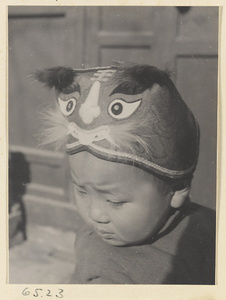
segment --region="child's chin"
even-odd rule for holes
[[[103,238],[102,236],[102,240],[108,244],[112,245],[113,246],[120,247],[127,246],[131,246],[139,244],[138,242],[131,242],[120,240],[118,240],[114,238]]]
[[[125,241],[118,240],[113,238],[103,238],[102,236],[102,240],[108,244],[109,244],[113,246],[119,247],[121,246],[125,246],[129,245],[129,243]]]

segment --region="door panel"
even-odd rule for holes
[[[58,153],[49,148],[49,151],[38,150],[38,135],[41,130],[41,121],[39,113],[51,103],[55,97],[55,93],[46,89],[42,84],[35,82],[31,74],[37,70],[59,65],[71,66],[72,62],[76,65],[81,67],[83,62],[84,36],[84,15],[85,9],[82,7],[23,7],[18,6],[16,7],[9,7],[8,46],[9,64],[8,63],[9,81],[9,139],[10,151],[14,157],[21,160],[21,167],[23,162],[29,165],[29,183],[21,182],[19,177],[15,180],[20,182],[12,182],[13,189],[17,189],[18,184],[25,185],[24,193],[29,219],[35,220],[40,218],[35,217],[38,205],[46,207],[50,217],[49,222],[55,217],[50,211],[55,204],[57,210],[61,211],[63,207],[56,204],[61,202],[65,204],[74,200],[70,197],[69,182],[69,176],[66,161],[63,153]]]
[[[218,66],[216,57],[206,57],[204,56],[195,58],[181,57],[177,59],[177,83],[182,93],[186,95],[186,102],[195,114],[200,126],[200,152],[199,159],[192,186],[192,199],[214,208],[216,196],[216,188],[215,184],[216,178],[216,153],[217,131],[216,114],[217,116],[217,70]]]

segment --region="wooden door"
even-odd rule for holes
[[[19,6],[17,7],[9,7],[9,40],[8,44],[9,56],[9,141],[12,162],[19,159],[21,161],[10,165],[14,168],[19,164],[22,168],[28,165],[27,171],[26,182],[21,182],[21,175],[19,171],[12,184],[12,188],[19,192],[18,186],[25,185],[23,199],[25,203],[28,221],[66,228],[70,228],[75,225],[74,206],[70,203],[74,200],[70,197],[69,180],[69,174],[67,170],[67,163],[63,153],[57,152],[51,150],[45,151],[38,148],[38,136],[40,129],[40,120],[39,113],[55,99],[54,91],[48,91],[40,83],[34,82],[34,78],[30,74],[37,70],[59,65],[68,66],[74,65],[82,67],[84,45],[83,41],[84,29],[83,30],[85,7],[34,7]],[[11,198],[11,203],[17,200]],[[12,169],[13,173],[18,171]]]

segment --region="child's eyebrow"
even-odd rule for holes
[[[126,193],[122,190],[121,186],[116,185],[113,183],[114,184],[102,183],[104,184],[100,184],[95,187],[95,190],[98,192],[105,193],[103,194],[116,195],[122,195]],[[128,194],[127,192],[126,195]]]
[[[125,199],[129,198],[130,195],[129,194],[122,191],[118,189],[103,189],[95,188],[96,192],[100,193],[106,197],[107,198],[109,197],[123,199],[121,198]]]
[[[103,194],[115,195],[128,196],[128,193],[125,193],[122,189],[120,184],[120,186],[115,184],[115,182],[111,183],[105,182],[101,182],[99,183],[95,183],[93,187],[98,192],[105,193]],[[85,185],[81,184],[80,184],[78,179],[74,173],[72,169],[70,172],[71,182],[81,188],[85,188]]]

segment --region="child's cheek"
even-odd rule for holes
[[[77,209],[78,213],[83,220],[84,220],[86,224],[90,224],[89,212],[88,211],[86,207],[79,205],[77,205]]]
[[[114,223],[115,227],[122,231],[128,232],[129,230],[133,231],[134,224],[138,222],[141,223],[142,223],[143,218],[143,214],[140,215],[140,213],[137,209],[136,205],[135,205],[131,203],[127,203],[123,205],[123,207],[116,210],[111,213],[111,222]]]
[[[140,237],[141,239],[145,236],[151,234],[152,229],[154,229],[156,221],[157,216],[153,215],[146,206],[146,208],[138,206],[132,203],[129,203],[127,207],[119,212],[113,216],[112,217],[112,221],[114,225],[117,230],[125,239],[129,241],[134,239],[134,242],[139,241]]]
[[[89,209],[88,206],[89,208],[88,201],[89,200],[82,198],[84,197],[79,196],[77,192],[76,191],[74,195],[76,207],[79,214],[87,224],[88,222]]]

